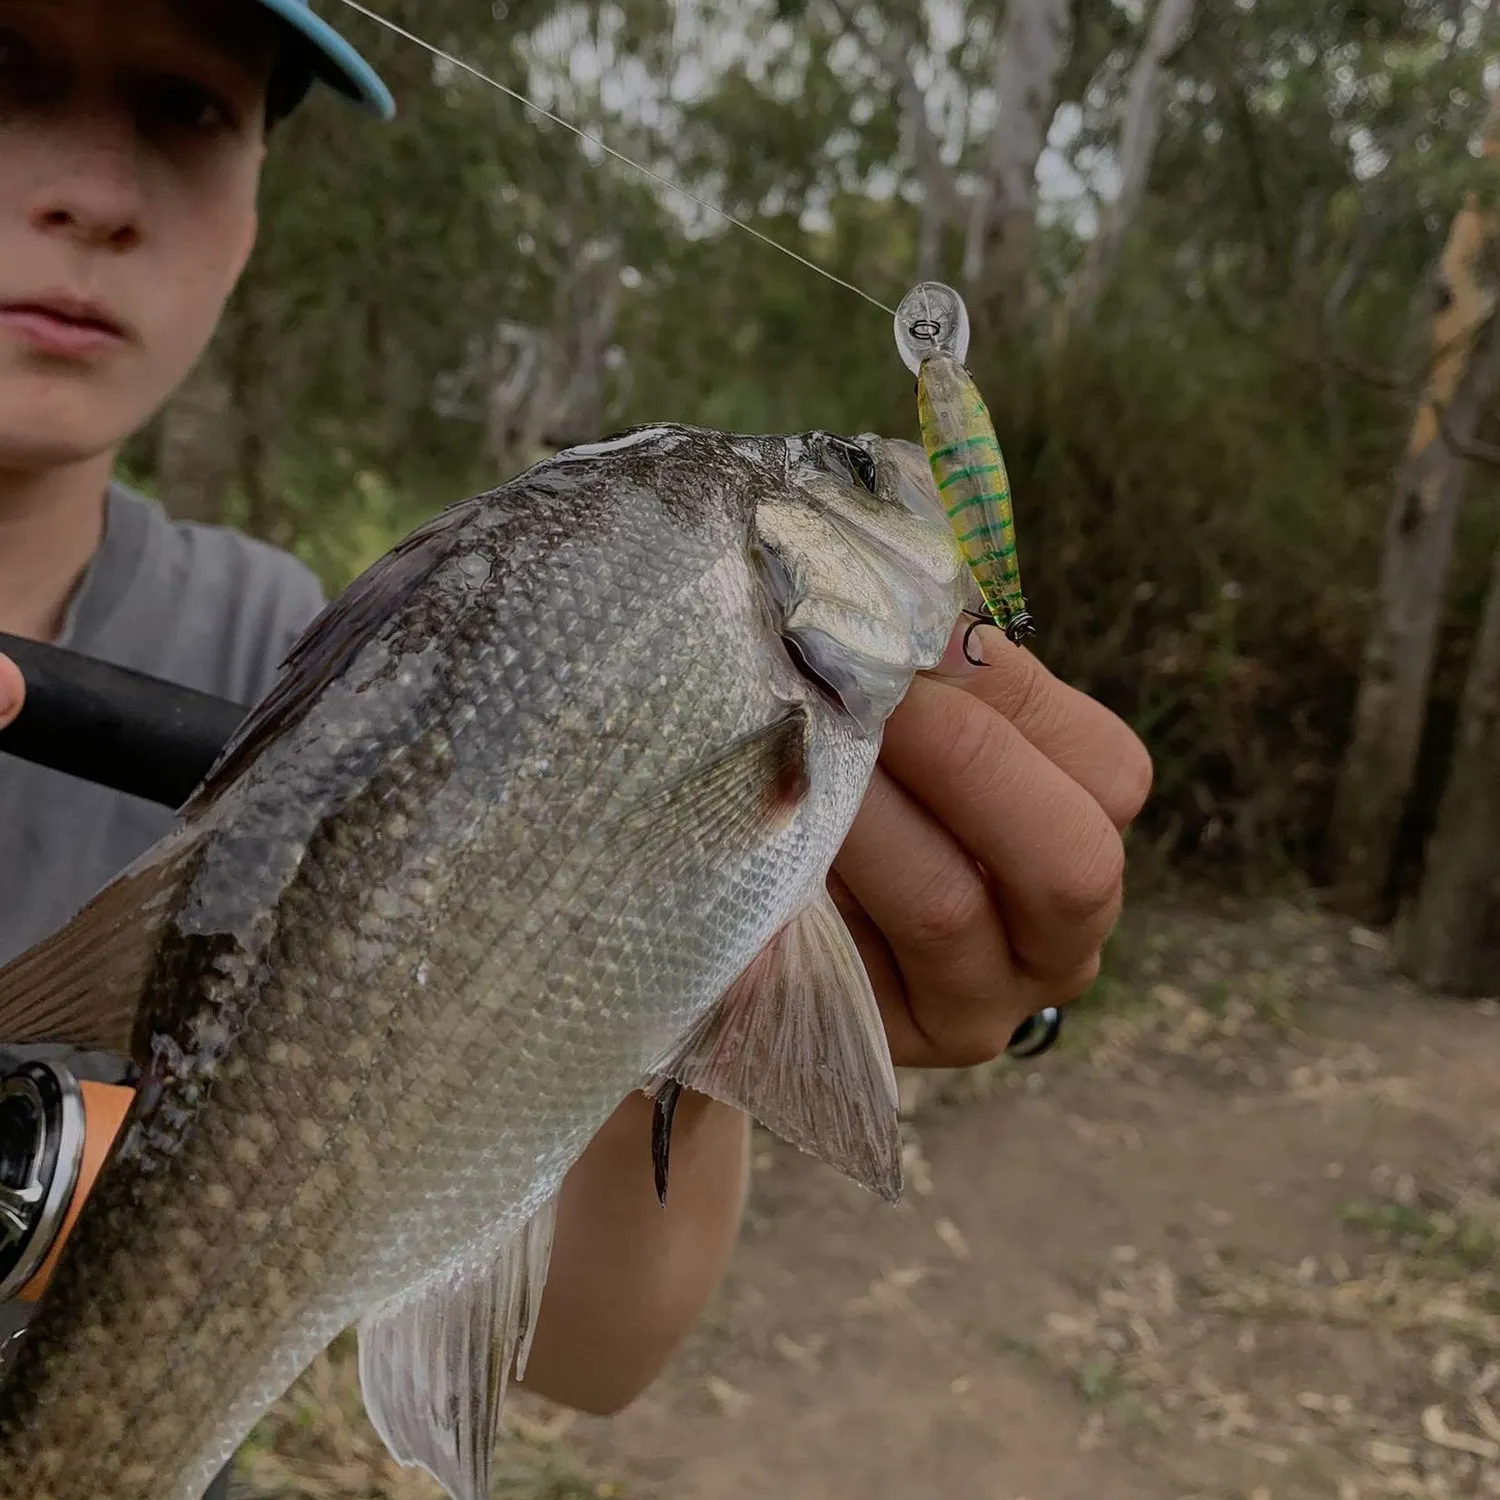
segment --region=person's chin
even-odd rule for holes
[[[152,417],[156,405],[143,401],[141,390],[130,390],[128,380],[99,378],[99,372],[62,369],[47,372],[6,370],[0,363],[0,472],[36,472],[86,462],[112,452]]]

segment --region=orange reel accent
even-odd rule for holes
[[[56,1238],[34,1275],[15,1295],[18,1301],[33,1303],[39,1300],[55,1269],[62,1250],[95,1183],[134,1100],[135,1090],[127,1086],[81,1081],[77,1084],[82,1098],[85,1120],[85,1139],[76,1186]]]

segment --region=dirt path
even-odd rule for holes
[[[892,1211],[777,1142],[761,1142],[753,1210],[729,1280],[673,1369],[627,1414],[611,1421],[555,1419],[528,1404],[503,1494],[529,1500],[620,1494],[646,1500],[872,1500],[1301,1500],[1500,1495],[1500,1025],[1493,1007],[1424,1001],[1389,976],[1375,940],[1284,906],[1246,918],[1156,911],[1135,920],[1073,1048],[1030,1067],[963,1076],[918,1102],[910,1122],[908,1201]],[[272,1430],[278,1450],[246,1463],[255,1495],[432,1495],[414,1475],[397,1489],[347,1453],[339,1486],[288,1424]],[[339,1370],[322,1370],[322,1401],[350,1402]]]

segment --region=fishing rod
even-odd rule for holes
[[[186,801],[250,709],[242,705],[73,651],[0,632],[0,652],[15,661],[26,683],[22,713],[0,735],[0,751],[20,759],[174,809]]]

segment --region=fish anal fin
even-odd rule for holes
[[[655,1081],[655,1093],[674,1081],[747,1112],[774,1133],[892,1203],[900,1197],[902,1176],[896,1080],[878,1006],[860,956],[834,904],[824,891],[755,959]]]
[[[455,1269],[361,1319],[358,1330],[360,1381],[368,1416],[390,1452],[402,1465],[424,1468],[454,1500],[488,1500],[492,1459],[512,1368],[523,1377],[547,1273],[555,1219],[555,1200],[549,1200],[490,1263]]]
[[[0,970],[0,1043],[11,1045],[57,1043],[129,1056],[137,1012],[151,970],[162,925],[171,914],[174,898],[193,867],[201,841],[192,829],[179,829],[157,844],[105,887],[65,926]]]

